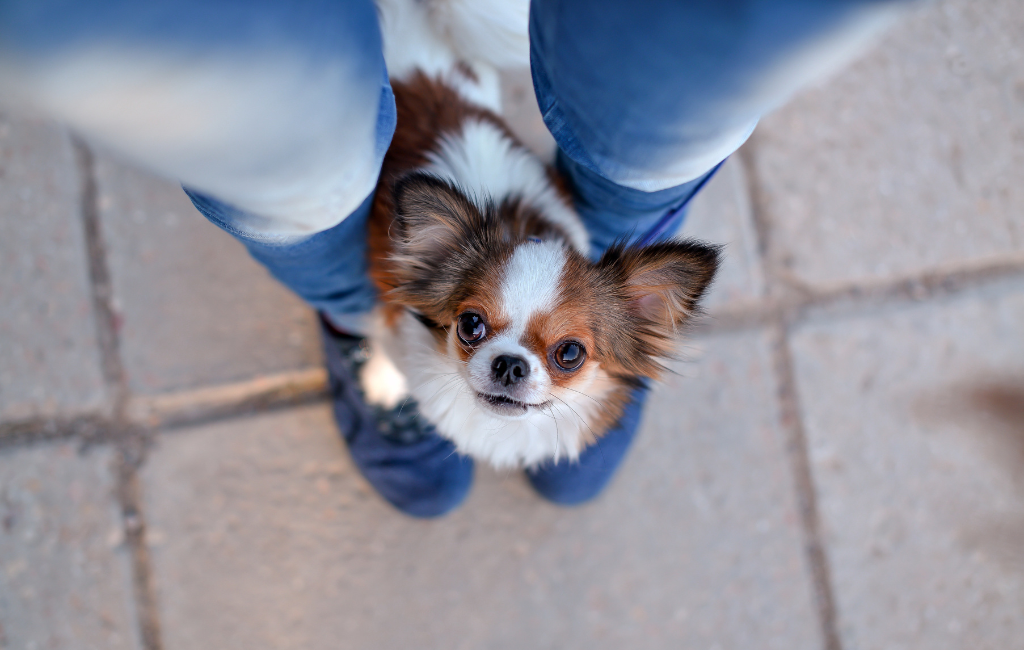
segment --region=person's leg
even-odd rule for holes
[[[530,11],[531,65],[540,110],[559,147],[558,163],[574,186],[582,216],[592,230],[598,254],[615,238],[650,227],[664,212],[689,198],[700,179],[747,140],[761,116],[786,100],[795,91],[850,59],[870,37],[892,22],[905,2],[897,0],[730,0],[726,1],[644,0],[639,3],[616,0],[533,0]]]
[[[394,126],[394,106],[386,76],[373,1],[185,0],[15,0],[0,4],[0,100],[16,109],[23,107],[59,120],[93,144],[107,148],[147,169],[182,183],[204,216],[239,239],[279,279],[319,309],[336,316],[366,312],[372,305],[374,291],[366,275],[362,233],[366,214],[364,202],[371,193]]]
[[[372,0],[90,0],[14,0],[0,4],[0,97],[5,104],[25,108],[62,121],[85,138],[183,184],[194,204],[208,219],[240,240],[269,271],[331,320],[323,329],[337,419],[356,463],[383,496],[408,514],[433,517],[459,504],[468,489],[473,465],[454,454],[454,447],[417,418],[412,405],[397,413],[368,408],[356,386],[362,346],[357,333],[376,296],[366,272],[365,234],[370,198],[395,125],[395,107],[384,65],[376,10]]]
[[[273,276],[291,289],[329,319],[333,326],[353,334],[365,335],[366,317],[375,305],[376,291],[368,275],[368,262],[366,254],[367,224],[373,197],[372,190],[355,209],[338,223],[312,235],[300,236],[281,236],[253,226],[254,216],[199,191],[185,186],[186,192],[195,206],[208,220],[229,233],[245,245],[250,254],[270,271]],[[396,114],[393,94],[386,75],[382,81],[379,113],[375,129],[375,148],[372,162],[378,170],[395,128]]]
[[[748,138],[762,115],[784,102],[793,92],[850,59],[869,38],[891,23],[906,3],[898,0],[732,0],[719,2],[674,0],[532,0],[530,18],[531,66],[540,111],[558,146],[557,165],[570,184],[577,207],[591,235],[593,256],[598,257],[616,240],[647,241],[673,235],[682,222],[688,202],[720,164]],[[579,503],[599,494],[623,458],[638,422],[644,391],[639,391],[619,425],[581,456],[578,466],[565,462],[528,471],[531,482],[542,495],[558,503]]]

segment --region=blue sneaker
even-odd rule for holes
[[[527,477],[533,487],[542,497],[556,504],[570,506],[582,504],[595,498],[605,488],[623,460],[634,438],[640,423],[643,407],[650,389],[646,384],[635,389],[617,424],[594,444],[583,451],[576,462],[562,460],[557,463],[548,463],[526,471]]]
[[[415,517],[428,518],[441,516],[458,506],[465,498],[472,483],[473,471],[472,460],[457,454],[453,444],[437,434],[432,425],[419,416],[416,402],[410,400],[392,409],[367,405],[358,382],[359,370],[369,357],[369,348],[366,339],[338,333],[321,318],[321,323],[335,417],[353,460],[363,475],[384,498],[402,512]]]

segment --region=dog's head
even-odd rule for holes
[[[438,353],[459,360],[461,378],[481,409],[506,418],[520,418],[560,400],[577,401],[598,379],[627,384],[659,374],[662,360],[671,356],[680,327],[697,311],[698,302],[713,278],[718,262],[717,248],[692,241],[665,242],[643,247],[616,245],[593,263],[569,245],[564,233],[529,206],[514,198],[482,207],[449,182],[426,174],[413,174],[395,186],[395,248],[392,261],[396,284],[391,299],[405,305],[435,332]]]

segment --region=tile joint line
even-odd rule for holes
[[[148,546],[145,537],[145,522],[142,510],[142,498],[138,470],[144,456],[148,432],[126,420],[126,410],[130,396],[120,349],[117,314],[114,306],[113,289],[102,232],[94,154],[89,147],[79,139],[72,137],[72,145],[79,178],[81,220],[85,236],[92,301],[104,379],[112,400],[110,424],[118,458],[115,474],[126,545],[130,555],[133,591],[138,635],[144,650],[163,650]]]
[[[769,311],[766,325],[770,336],[772,368],[776,383],[779,424],[782,430],[796,494],[796,501],[801,523],[805,557],[810,574],[811,587],[817,609],[819,626],[824,650],[843,650],[838,630],[836,605],[826,548],[821,538],[819,514],[805,431],[802,419],[791,350],[789,344],[789,314],[785,308]],[[763,266],[768,296],[787,291],[788,287],[780,280],[780,269],[773,254],[772,237],[766,199],[756,165],[757,139],[755,135],[739,153],[744,169],[757,243],[758,257]]]

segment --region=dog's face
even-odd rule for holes
[[[568,391],[585,391],[593,378],[598,363],[587,355],[600,349],[590,318],[563,292],[560,270],[566,265],[567,251],[560,241],[527,240],[513,248],[480,283],[471,283],[453,306],[451,332],[446,341],[448,352],[463,361],[467,381],[480,407],[503,417],[523,417],[533,410],[542,410]]]
[[[397,243],[393,261],[398,282],[393,297],[419,315],[423,322],[434,329],[438,353],[459,361],[464,388],[471,391],[479,408],[501,418],[523,418],[556,404],[578,403],[580,395],[601,399],[595,384],[626,383],[657,375],[663,358],[670,356],[677,329],[688,319],[713,276],[717,263],[717,249],[692,242],[663,243],[643,248],[614,247],[594,264],[566,244],[566,238],[533,209],[514,199],[481,208],[448,182],[420,173],[399,183],[395,191]]]

